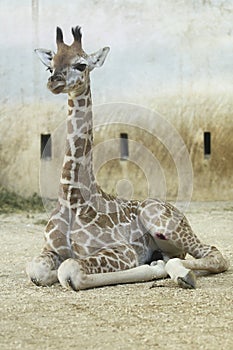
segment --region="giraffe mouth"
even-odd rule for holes
[[[47,86],[50,91],[55,94],[57,94],[61,93],[64,89],[66,85],[65,81],[56,81],[52,82],[48,82]]]

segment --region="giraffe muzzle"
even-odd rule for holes
[[[66,85],[66,82],[64,78],[61,74],[53,74],[48,80],[47,86],[49,90],[55,94],[57,94],[61,93]]]

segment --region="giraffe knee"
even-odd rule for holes
[[[60,266],[58,270],[58,279],[60,283],[64,288],[69,289],[76,291],[87,288],[86,282],[87,276],[83,270],[82,270],[81,266],[77,260],[70,258],[66,260],[65,260]]]
[[[57,282],[57,270],[51,270],[50,266],[46,260],[40,257],[37,257],[27,264],[26,268],[26,272],[29,278],[35,285],[40,286],[50,286],[56,282]]]

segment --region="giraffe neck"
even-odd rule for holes
[[[74,94],[68,94],[68,105],[67,128],[66,148],[60,181],[59,200],[60,204],[72,209],[77,209],[77,207],[91,201],[97,190],[95,178],[93,170],[92,161],[93,132],[92,109],[92,103],[90,87],[90,80],[85,89],[81,95],[77,96]]]

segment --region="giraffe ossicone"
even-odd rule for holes
[[[73,42],[70,46],[64,43],[62,30],[58,27],[56,36],[57,50],[56,54],[52,50],[39,49],[35,50],[40,59],[51,73],[47,85],[50,91],[55,94],[68,93],[67,131],[65,155],[61,172],[57,205],[51,216],[45,229],[45,244],[40,255],[27,264],[26,270],[30,280],[38,286],[49,286],[59,281],[63,287],[75,290],[84,289],[113,284],[147,281],[170,276],[173,281],[183,288],[196,288],[196,278],[192,270],[202,270],[212,273],[219,273],[228,269],[229,264],[217,248],[202,243],[193,232],[185,216],[177,209],[169,203],[156,199],[147,199],[142,202],[135,200],[125,200],[105,193],[97,184],[93,170],[92,157],[93,140],[92,103],[90,84],[90,72],[95,68],[102,66],[110,49],[106,47],[94,53],[89,55],[82,49],[82,34],[79,26],[72,28]],[[186,253],[191,255],[196,259],[190,260],[185,260]]]

